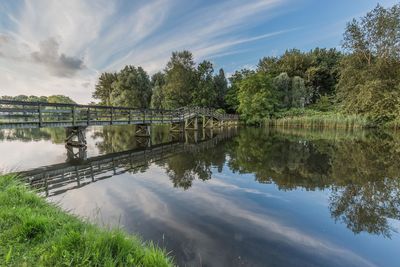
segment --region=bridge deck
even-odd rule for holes
[[[203,117],[212,118],[219,121],[238,121],[238,116],[230,114],[219,114],[212,109],[195,107],[189,108],[183,108],[175,110],[137,109],[132,108],[90,105],[62,104],[17,101],[7,100],[0,100],[0,129],[11,128],[30,128],[53,127],[69,127],[99,125],[113,125],[136,124],[162,124],[167,123],[171,124],[184,122],[185,120],[197,117]]]

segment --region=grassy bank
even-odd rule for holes
[[[288,128],[292,128],[294,127],[299,128],[322,129],[322,128],[339,129],[345,129],[347,130],[361,128],[367,128],[370,126],[366,118],[360,116],[354,115],[347,115],[334,112],[324,112],[312,110],[302,109],[289,110],[289,111],[278,114],[275,119],[267,119],[265,122],[267,125]]]
[[[150,243],[144,243],[137,237],[128,235],[120,230],[107,230],[97,227],[64,212],[54,205],[50,204],[18,182],[16,178],[11,176],[0,176],[0,266],[125,266],[172,266],[172,260],[161,250]]]

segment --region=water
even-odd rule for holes
[[[151,142],[134,138],[132,126],[88,128],[88,151],[74,155],[67,152],[63,144],[64,129],[18,130],[0,132],[0,167],[4,170],[25,170],[48,166],[30,173],[36,178],[31,184],[43,190],[43,194],[69,212],[90,218],[93,222],[101,225],[122,227],[129,232],[140,234],[145,240],[151,240],[170,251],[179,266],[400,266],[398,255],[400,248],[400,136],[394,133],[285,130],[275,130],[246,128],[227,132],[199,132],[196,136],[192,133],[182,137],[172,136],[163,128],[154,130]],[[44,182],[47,178],[47,190]]]

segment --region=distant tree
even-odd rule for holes
[[[95,87],[95,90],[92,95],[94,99],[99,99],[103,105],[111,105],[111,95],[113,88],[112,86],[114,82],[116,82],[117,78],[117,74],[115,73],[111,73],[105,72],[100,75],[100,76],[98,81]]]
[[[148,108],[150,104],[151,96],[151,85],[150,80],[148,75],[141,67],[137,67],[129,65],[127,66],[117,74],[117,80],[112,83],[112,91],[110,99],[112,105],[116,106],[120,106],[138,108]]]
[[[70,98],[70,97],[62,95],[53,95],[46,97],[48,96],[39,96],[29,95],[31,96],[23,95],[20,95],[16,96],[1,96],[0,99],[9,100],[21,101],[32,102],[54,103],[60,103],[75,104],[77,103]]]
[[[226,79],[224,70],[221,68],[218,73],[218,74],[214,76],[214,84],[216,92],[216,108],[221,108],[225,109],[227,105],[226,103],[226,99],[225,99],[227,92],[228,88],[228,84],[227,79]]]
[[[28,97],[28,101],[33,102],[48,102],[48,97],[44,96],[36,96],[32,95]]]
[[[71,104],[75,104],[77,103],[70,98],[70,97],[62,95],[52,95],[47,98],[47,102],[52,103],[62,103]]]
[[[165,100],[163,88],[165,86],[166,80],[165,74],[161,72],[157,72],[152,76],[151,81],[152,92],[151,103],[150,107],[157,109],[164,109],[164,104]]]
[[[176,108],[189,105],[192,103],[192,98],[194,90],[197,86],[196,81],[196,71],[192,53],[188,51],[183,51],[179,52],[173,52],[170,60],[167,64],[165,71],[166,75],[166,83],[164,87],[164,106],[168,108]]]

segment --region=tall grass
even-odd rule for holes
[[[299,112],[291,110],[290,112],[282,113],[277,118],[273,119],[268,119],[264,122],[270,126],[280,127],[287,128],[300,128],[321,129],[325,128],[334,129],[344,129],[348,130],[360,128],[368,128],[368,122],[366,118],[361,116],[355,115],[346,115],[338,113],[330,112],[321,112],[308,110],[303,110]]]
[[[144,243],[139,238],[129,235],[118,229],[112,230],[101,229],[64,212],[54,205],[49,203],[28,189],[14,177],[9,176],[0,176],[0,266],[137,266],[173,266],[172,259],[163,251],[151,243]]]

